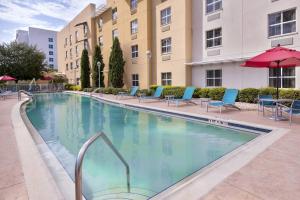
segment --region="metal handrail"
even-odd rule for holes
[[[95,93],[97,93],[95,92],[102,89],[100,87],[95,89],[90,93],[90,97]]]
[[[32,94],[24,90],[19,90],[18,93],[18,99],[20,102],[21,98],[21,93],[23,93],[27,95],[31,98],[32,98]]]
[[[124,165],[126,169],[127,183],[127,190],[129,194],[130,192],[130,171],[129,166],[125,160],[122,156],[114,146],[107,136],[102,132],[100,132],[92,137],[87,141],[84,143],[79,152],[76,160],[75,171],[75,192],[76,200],[82,200],[82,165],[85,154],[90,145],[94,142],[100,137],[104,140],[104,142],[108,145],[121,161]]]

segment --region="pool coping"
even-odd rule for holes
[[[25,98],[13,106],[10,117],[11,117],[13,128],[14,131],[20,158],[25,181],[25,185],[28,192],[28,198],[31,200],[41,200],[39,199],[47,200],[51,200],[55,199],[57,200],[61,200],[65,199],[60,191],[56,181],[53,176],[48,167],[40,151],[30,131],[26,125],[22,117],[22,106],[29,102],[31,98]]]
[[[194,199],[198,199],[202,197],[233,173],[237,171],[248,163],[260,153],[263,151],[289,131],[288,129],[276,128],[268,126],[254,124],[232,120],[228,120],[210,116],[183,112],[152,107],[153,106],[139,106],[133,103],[124,103],[119,100],[115,100],[104,98],[97,94],[93,95],[89,93],[79,92],[64,92],[71,94],[77,94],[93,98],[94,99],[121,106],[121,107],[128,106],[129,109],[149,109],[150,111],[157,112],[165,111],[172,116],[175,114],[212,119],[207,123],[219,126],[225,126],[219,121],[224,121],[237,124],[241,124],[254,127],[257,127],[268,130],[273,130],[267,134],[262,134],[253,140],[241,146],[205,167],[175,184],[151,198],[152,199],[181,199],[185,198]],[[14,115],[19,114],[26,130],[21,130],[27,132],[26,135],[30,137],[38,150],[40,159],[42,159],[46,168],[48,168],[43,170],[48,170],[48,178],[50,172],[48,187],[57,190],[57,198],[47,198],[50,199],[74,199],[75,194],[74,189],[74,183],[50,149],[33,126],[22,109],[29,100],[28,98],[27,100],[17,104],[19,112],[17,114],[14,107]],[[29,181],[28,186],[36,185],[25,178],[25,182]],[[40,190],[35,190],[34,193],[40,193]],[[15,119],[12,121],[17,121],[21,119]],[[46,181],[43,184],[47,186]],[[34,198],[38,200],[42,198]]]

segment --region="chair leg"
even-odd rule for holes
[[[222,112],[222,107],[220,105],[220,110],[219,111],[221,115]]]
[[[209,108],[207,107],[209,107],[207,103],[206,107],[206,111],[207,113]]]
[[[290,115],[289,119],[290,117],[289,121],[290,127],[292,123],[292,114],[290,114]]]

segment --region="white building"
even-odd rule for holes
[[[238,88],[275,86],[275,75],[273,70],[266,69],[250,68],[240,67],[244,60],[254,56],[280,44],[282,46],[289,48],[300,50],[300,36],[298,32],[300,28],[300,0],[240,0],[236,1],[226,0],[193,0],[193,55],[192,61],[186,65],[192,65],[192,84],[199,87],[217,87]],[[285,88],[300,88],[300,67],[298,68],[282,69],[280,73],[281,75],[281,86]]]
[[[29,26],[29,31],[24,31],[18,30],[17,33],[16,41],[19,42],[24,42],[30,45],[36,46],[38,50],[42,51],[45,55],[45,61],[46,65],[50,68],[57,69],[57,32],[55,31],[48,30],[30,27]],[[27,34],[27,40],[22,38],[26,38],[26,32]]]
[[[29,42],[29,38],[28,31],[22,30],[17,30],[16,33],[16,42],[19,43],[24,43],[28,44]]]

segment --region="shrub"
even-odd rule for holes
[[[77,85],[72,85],[71,87],[70,85],[70,90],[77,91],[81,91],[81,87]]]
[[[201,88],[196,88],[193,95],[193,98],[200,98],[201,90]]]
[[[225,92],[225,88],[210,88],[208,94],[210,99],[211,98],[213,100],[222,100],[223,97]]]
[[[151,85],[150,88],[152,90],[156,90],[158,86],[159,87],[158,85]]]
[[[202,98],[209,98],[209,93],[210,89],[208,88],[203,88],[201,89],[200,89],[199,93],[199,97]]]
[[[75,85],[72,84],[65,84],[65,90],[70,90],[72,85],[73,86]]]
[[[272,95],[274,99],[275,97],[276,99],[276,88],[272,88],[271,87],[267,88],[263,88],[259,89],[259,95]]]
[[[279,97],[283,99],[293,99],[300,100],[300,90],[285,89],[281,89],[279,92]]]
[[[251,88],[248,88],[240,90],[239,95],[239,101],[242,102],[251,103],[255,103],[259,93],[259,89]]]
[[[83,91],[86,92],[93,92],[94,88],[84,88]]]
[[[167,86],[164,86],[163,95],[162,93],[163,98],[167,95],[174,95],[176,99],[177,98],[181,98],[182,97],[184,93],[185,87],[168,86]]]
[[[140,90],[138,90],[137,95],[138,96],[142,95],[140,94],[145,94],[147,96],[151,96],[152,94],[152,90],[144,89]]]

